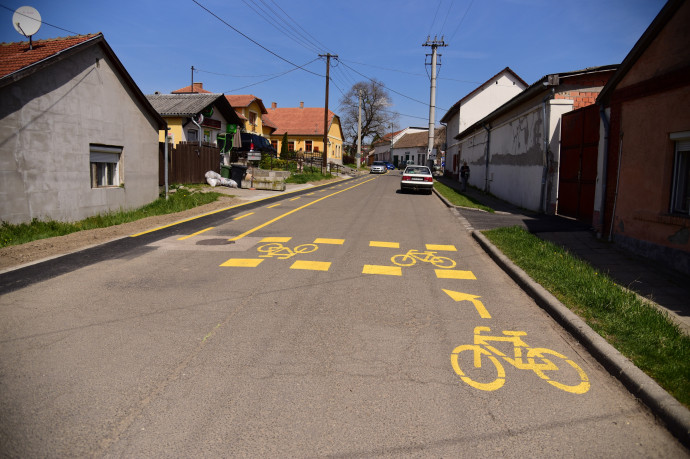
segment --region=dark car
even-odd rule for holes
[[[237,147],[233,147],[232,151],[237,153],[246,155],[247,152],[252,151],[257,151],[264,153],[271,154],[272,156],[276,156],[277,152],[268,139],[259,135],[250,133],[241,133],[241,146]]]

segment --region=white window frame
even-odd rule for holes
[[[90,144],[90,173],[91,189],[102,188],[118,187],[123,183],[122,176],[122,170],[121,166],[123,146],[112,146],[96,144]]]
[[[690,215],[690,131],[671,133],[670,138],[674,143],[674,165],[673,172],[670,208],[670,213]]]

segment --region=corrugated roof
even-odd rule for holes
[[[161,116],[174,117],[191,117],[203,111],[210,106],[216,106],[228,123],[241,124],[240,120],[236,113],[223,94],[217,94],[211,93],[207,94],[191,93],[185,94],[157,94],[147,95],[146,97],[150,103]]]
[[[4,77],[25,68],[49,58],[57,54],[91,39],[102,36],[101,32],[92,34],[50,39],[39,40],[33,41],[33,49],[29,50],[29,42],[0,43],[0,78]]]

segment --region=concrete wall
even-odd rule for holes
[[[469,183],[506,201],[529,210],[538,211],[542,209],[542,176],[544,172],[544,110],[540,98],[535,98],[507,113],[492,122],[489,135],[485,129],[480,129],[466,135],[462,140],[459,148],[460,162],[467,161],[471,171]],[[545,199],[547,213],[554,213],[557,205],[558,171],[560,152],[560,118],[562,114],[572,109],[573,102],[568,100],[548,100],[546,113],[549,120],[547,133],[548,153]],[[487,165],[487,138],[489,156]]]
[[[140,207],[156,199],[158,195],[158,128],[153,117],[144,111],[99,46],[91,46],[42,70],[0,89],[0,179],[0,220],[14,223],[27,222],[34,218],[74,221],[103,212]],[[91,189],[90,176],[90,143],[122,146],[121,175],[125,187]]]

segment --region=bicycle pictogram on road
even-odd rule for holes
[[[449,258],[436,255],[437,252],[433,251],[420,251],[412,249],[407,252],[408,253],[395,255],[391,259],[392,263],[402,267],[407,267],[415,265],[417,261],[426,263],[430,263],[439,268],[450,269],[456,267],[456,262]]]
[[[268,243],[258,247],[257,251],[265,254],[259,256],[263,258],[271,257],[275,257],[279,259],[288,259],[299,254],[311,253],[317,250],[318,246],[315,244],[303,244],[297,246],[293,249],[277,242],[275,243]]]
[[[588,376],[575,362],[563,355],[551,349],[530,347],[521,337],[528,334],[523,331],[503,331],[503,336],[491,336],[481,334],[490,331],[489,327],[479,326],[474,329],[474,344],[467,344],[456,347],[451,353],[451,363],[455,371],[465,383],[477,389],[485,391],[495,391],[504,385],[506,376],[504,368],[497,357],[501,358],[516,368],[522,370],[530,370],[556,388],[575,394],[585,394],[590,388]],[[488,342],[504,342],[512,344],[514,357],[509,357]],[[482,371],[482,361],[488,361],[494,366],[490,369]],[[466,369],[461,369],[461,359],[460,354],[466,351],[472,351],[466,354],[467,358],[462,361],[462,366]],[[482,377],[486,382],[477,381]],[[473,364],[468,364],[471,357]],[[558,382],[556,378],[565,382]]]

